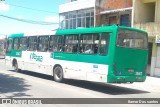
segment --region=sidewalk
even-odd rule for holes
[[[0,59],[4,59],[6,57],[1,55],[0,54]]]
[[[114,84],[118,86],[123,86],[129,88],[138,89],[146,91],[154,92],[158,92],[160,95],[160,78],[148,76],[147,77],[145,82],[135,82],[132,84]]]

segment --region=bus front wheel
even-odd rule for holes
[[[53,76],[55,81],[58,82],[62,82],[63,80],[63,71],[62,67],[58,66],[57,65],[54,69]]]
[[[15,72],[19,72],[21,70],[18,68],[18,64],[17,61],[14,61],[13,63],[13,67]]]

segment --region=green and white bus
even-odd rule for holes
[[[148,38],[146,32],[135,28],[113,25],[111,26],[98,27],[90,28],[84,28],[65,30],[58,30],[51,33],[45,34],[35,34],[31,35],[23,34],[12,34],[8,36],[6,56],[6,63],[12,65],[15,71],[26,70],[53,76],[54,80],[61,83],[64,78],[90,81],[108,83],[127,83],[140,82],[144,82],[146,78],[146,69],[148,57]]]

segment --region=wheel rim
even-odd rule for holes
[[[60,67],[56,67],[55,70],[54,74],[55,72],[55,77],[58,81],[59,80],[62,78],[62,69]]]

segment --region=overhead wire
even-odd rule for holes
[[[21,19],[9,16],[5,15],[0,15],[0,17],[2,17],[14,20],[28,23],[33,24],[46,25],[50,25],[59,24],[59,23],[45,22],[41,21],[37,21],[25,19]],[[6,4],[17,7],[28,9],[33,11],[37,11],[42,12],[50,13],[59,14],[57,12],[53,12],[44,10],[31,8],[29,7],[19,6],[19,5],[4,3]]]
[[[35,11],[43,12],[50,13],[58,14],[60,13],[49,11],[38,9],[27,7],[17,5],[13,4],[9,4],[9,5],[21,8],[27,9]]]

